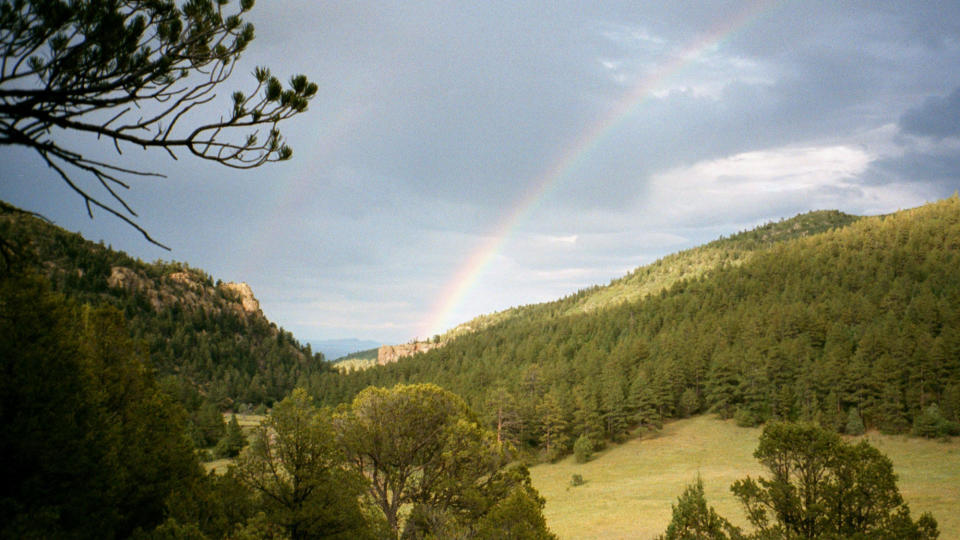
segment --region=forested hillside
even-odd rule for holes
[[[749,425],[770,419],[813,420],[838,431],[868,428],[933,435],[955,429],[960,411],[960,201],[956,197],[892,215],[857,219],[837,213],[815,213],[720,240],[699,249],[705,263],[689,271],[674,264],[683,257],[670,257],[634,272],[611,286],[643,291],[634,298],[583,310],[604,288],[589,289],[553,303],[518,309],[483,330],[460,335],[441,348],[393,364],[347,375],[314,375],[310,390],[326,403],[344,402],[368,385],[390,386],[397,382],[434,382],[463,396],[502,437],[551,457],[568,451],[581,435],[595,443],[620,439],[636,424],[655,425],[665,419],[711,410]]]
[[[570,297],[560,301],[516,307],[488,315],[479,316],[450,330],[443,336],[444,340],[502,322],[515,317],[540,317],[591,311],[621,303],[643,299],[647,294],[655,294],[681,280],[695,278],[724,265],[736,266],[745,263],[756,253],[769,248],[776,243],[820,233],[849,225],[861,218],[834,210],[809,212],[790,219],[773,222],[749,231],[744,231],[726,238],[721,238],[702,246],[670,255],[649,265],[641,267],[605,286],[599,285],[582,290]]]
[[[270,404],[286,396],[301,378],[328,369],[321,355],[312,353],[309,346],[301,346],[291,334],[265,319],[247,285],[216,282],[206,273],[182,263],[161,261],[146,263],[98,243],[93,243],[33,216],[4,205],[0,207],[0,236],[3,240],[3,264],[31,268],[47,278],[55,291],[63,293],[77,302],[117,307],[124,315],[133,337],[147,345],[151,363],[163,386],[177,393],[189,410],[198,410],[204,401],[221,409]]]

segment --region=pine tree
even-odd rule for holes
[[[629,422],[625,378],[620,370],[614,366],[604,370],[602,377],[601,406],[606,438],[615,440],[621,437],[626,432]]]
[[[733,365],[732,359],[726,355],[715,360],[708,377],[706,385],[706,398],[709,410],[716,413],[722,418],[732,418],[737,406],[742,402],[741,376],[737,367]]]
[[[853,406],[849,410],[848,419],[846,424],[845,433],[847,434],[856,436],[861,435],[866,431],[859,413]]]
[[[557,391],[551,389],[544,397],[541,403],[540,417],[541,421],[541,437],[540,444],[546,453],[547,457],[551,461],[567,452],[569,441],[567,416]]]
[[[267,419],[259,426],[253,441],[241,454],[236,464],[235,473],[240,482],[259,496],[261,505],[269,522],[281,527],[293,539],[324,538],[367,538],[373,536],[359,503],[364,484],[360,475],[345,468],[342,450],[337,446],[329,414],[316,408],[304,390],[296,389],[291,395],[275,405]]]
[[[655,403],[652,389],[646,383],[646,379],[645,375],[642,371],[638,371],[631,384],[630,393],[630,403],[633,410],[632,422],[645,426],[659,429],[662,425],[662,418]]]
[[[228,108],[208,122],[192,122],[188,112],[211,102],[218,86],[229,78],[238,59],[254,37],[254,27],[242,20],[254,1],[242,0],[235,13],[225,15],[227,1],[195,0],[183,5],[169,0],[122,2],[76,2],[68,4],[41,2],[3,2],[1,42],[5,61],[0,72],[0,141],[33,150],[81,197],[90,216],[96,206],[139,230],[148,240],[161,246],[135,222],[136,215],[116,189],[128,185],[123,176],[161,176],[85,156],[76,136],[107,140],[112,147],[162,148],[173,157],[175,150],[235,168],[249,168],[290,158],[292,152],[279,133],[278,123],[304,111],[319,88],[302,75],[293,76],[288,89],[264,67],[254,69],[256,84],[250,93],[234,92]],[[70,175],[92,175],[90,185]],[[257,137],[257,126],[268,132],[266,137]],[[105,188],[99,196],[89,186]]]
[[[238,421],[236,415],[232,413],[230,421],[227,423],[225,434],[218,442],[214,453],[219,457],[233,458],[237,456],[245,445],[246,441]]]
[[[937,538],[939,534],[935,520],[927,513],[914,522],[898,490],[892,464],[887,457],[864,441],[854,445],[846,443],[835,433],[807,424],[772,423],[765,427],[754,455],[769,472],[769,477],[755,480],[749,476],[734,483],[730,489],[744,506],[748,519],[755,528],[754,538],[914,538],[920,540]]]
[[[672,518],[665,533],[658,540],[685,540],[692,539],[715,540],[737,539],[742,537],[741,531],[716,513],[713,507],[708,507],[704,491],[702,479],[698,475],[694,483],[687,486],[675,505],[672,505]]]

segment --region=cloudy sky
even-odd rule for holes
[[[222,94],[250,87],[252,67],[266,64],[281,78],[304,72],[321,88],[307,111],[282,127],[295,155],[291,161],[241,173],[211,164],[127,147],[120,157],[98,142],[63,134],[62,139],[91,154],[165,173],[165,179],[134,179],[126,197],[144,227],[174,250],[160,250],[115,219],[101,213],[89,221],[80,200],[33,153],[0,147],[0,198],[47,216],[57,224],[145,259],[183,260],[225,281],[248,281],[267,316],[302,339],[362,338],[394,343],[428,337],[482,313],[558,298],[587,286],[604,283],[667,254],[770,221],[815,209],[836,209],[855,214],[885,213],[949,196],[960,188],[960,3],[895,1],[627,2],[361,2],[261,1],[249,16],[258,34]]]

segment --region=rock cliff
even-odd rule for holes
[[[442,343],[426,342],[413,342],[408,344],[396,345],[387,345],[379,347],[377,362],[378,365],[384,365],[398,361],[401,358],[428,351],[442,345]]]
[[[254,296],[252,290],[248,284],[243,282],[232,282],[221,284],[221,288],[230,292],[237,296],[241,303],[243,310],[248,313],[256,313],[260,311],[259,303]]]

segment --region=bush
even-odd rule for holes
[[[756,415],[746,408],[739,408],[734,415],[735,424],[741,427],[754,427],[760,424],[761,422],[757,415]]]
[[[687,388],[681,395],[679,403],[679,412],[682,417],[688,417],[699,411],[700,407],[699,398],[696,391],[692,388]]]
[[[574,456],[577,463],[585,463],[591,459],[594,449],[594,442],[588,435],[581,435],[576,441],[573,448]]]
[[[943,416],[937,404],[931,404],[919,415],[914,420],[913,433],[916,435],[929,438],[941,438],[950,436],[960,434],[960,426],[955,422],[951,422]]]
[[[583,478],[580,474],[573,474],[571,478],[571,480],[570,485],[574,487],[580,486],[584,484],[585,482]]]

